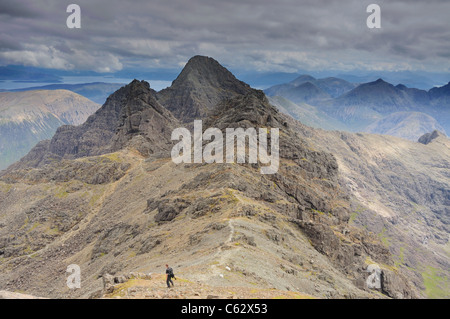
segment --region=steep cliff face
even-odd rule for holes
[[[189,74],[203,74],[212,65],[224,74],[210,78],[206,87],[213,86],[207,111],[203,114],[204,128],[215,127],[225,134],[226,128],[264,128],[272,134],[271,128],[278,128],[280,133],[280,165],[275,175],[260,174],[261,163],[175,164],[170,157],[170,130],[178,123],[163,106],[170,101],[180,101],[177,90],[164,92],[165,99],[154,100],[154,93],[146,83],[135,81],[113,94],[100,110],[79,127],[62,127],[51,141],[42,142],[26,157],[0,176],[0,201],[3,207],[0,217],[0,289],[20,289],[41,296],[99,296],[103,287],[101,276],[107,273],[123,273],[135,270],[149,272],[162,271],[161,267],[169,261],[184,278],[220,286],[243,286],[297,291],[322,298],[386,297],[401,298],[416,297],[415,291],[395,268],[391,254],[376,235],[348,223],[352,212],[350,199],[341,184],[338,160],[328,152],[319,150],[295,129],[296,123],[270,105],[263,92],[253,89],[233,78],[211,59],[195,57],[173,84],[193,92],[200,87],[192,84]],[[65,271],[68,264],[80,264],[84,279],[81,290],[69,291],[65,285]],[[367,287],[369,264],[377,264],[381,269],[381,285],[377,292]],[[179,106],[189,114],[196,114],[197,105],[181,102]],[[29,269],[39,272],[44,277],[34,278]]]
[[[320,150],[333,153],[338,162],[342,187],[347,189],[353,203],[350,224],[364,227],[378,236],[394,258],[396,269],[406,275],[425,296],[444,298],[449,297],[449,271],[450,261],[448,256],[449,234],[450,177],[448,171],[450,155],[450,140],[439,132],[428,133],[421,137],[419,142],[413,142],[389,136],[322,131],[312,129],[293,121],[289,122],[302,137],[306,138]]]

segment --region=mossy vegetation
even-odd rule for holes
[[[104,192],[104,188],[101,188],[97,190],[94,190],[94,193],[91,198],[89,202],[89,206],[95,206],[95,205],[99,200],[102,196]]]
[[[446,299],[450,298],[450,282],[448,277],[439,269],[429,266],[421,273],[424,281],[425,289],[425,293],[429,298],[436,299]]]
[[[378,234],[378,236],[383,244],[384,244],[388,249],[390,245],[390,241],[387,235],[386,234],[387,229],[386,228],[382,228],[384,229]]]
[[[230,202],[234,203],[238,203],[239,201],[239,200],[235,195],[234,193],[238,191],[231,189],[227,189],[226,194],[225,192],[222,196],[222,198]]]
[[[116,162],[120,162],[118,163],[122,162],[122,161],[118,153],[116,152],[117,153],[112,153],[104,155],[101,156],[102,159],[106,159],[105,158],[110,160],[111,161]]]
[[[28,226],[29,222],[29,218],[27,215],[24,221],[24,223],[19,230],[23,230],[24,229]]]
[[[2,182],[0,182],[0,191],[4,193],[8,193],[11,190],[12,186],[11,184],[7,184]]]
[[[45,232],[46,234],[51,235],[60,235],[61,232],[60,231],[58,228],[59,227],[54,226],[56,227],[51,228],[49,227]]]
[[[141,283],[142,279],[139,279],[133,278],[122,284],[118,285],[116,289],[113,291],[115,292],[110,295],[111,298],[119,297],[123,297],[125,296],[128,289],[129,288],[136,286],[137,286]]]
[[[55,197],[60,198],[64,198],[68,196],[68,194],[67,190],[63,187],[58,187],[56,190]]]
[[[402,245],[402,247],[400,247],[400,251],[399,255],[400,261],[403,265],[405,261],[405,249]]]
[[[40,224],[39,222],[34,222],[30,229],[27,230],[27,233],[29,233],[41,225]]]
[[[358,213],[356,212],[354,212],[350,214],[349,224],[352,224],[356,219],[358,215]]]

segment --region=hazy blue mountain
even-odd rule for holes
[[[381,78],[390,83],[396,84],[403,84],[409,87],[414,87],[419,89],[426,90],[438,85],[443,85],[449,81],[449,73],[442,73],[418,71],[368,71],[350,71],[350,72],[335,74],[336,77],[355,83],[364,83],[376,81],[376,79]]]
[[[341,107],[352,106],[367,106],[380,113],[385,114],[402,110],[409,110],[414,108],[415,102],[411,97],[408,91],[400,89],[389,83],[381,79],[375,80],[377,81],[362,84],[349,92],[337,98],[333,101],[333,105]]]
[[[316,83],[317,86],[321,88],[333,97],[337,97],[351,90],[357,86],[357,84],[353,83],[351,83],[342,79],[334,77],[327,77],[329,78],[318,79]]]
[[[448,85],[440,88],[436,88],[429,91],[422,90],[415,88],[408,88],[404,85],[399,85],[395,86],[379,78],[377,81],[362,84],[349,92],[335,99],[327,105],[322,105],[331,112],[333,116],[350,123],[350,122],[359,123],[354,129],[361,129],[364,124],[370,125],[367,121],[367,112],[371,113],[380,119],[393,113],[402,112],[419,112],[427,114],[437,120],[440,126],[446,131],[450,131],[450,100],[448,92]],[[428,118],[422,117],[420,118],[425,121],[422,126],[427,126],[431,123]],[[413,125],[417,124],[418,117],[414,117],[415,121],[410,124]],[[419,127],[410,130],[422,131]]]
[[[53,84],[44,86],[24,88],[20,89],[10,90],[13,92],[25,91],[36,90],[68,90],[74,92],[83,96],[98,104],[103,104],[106,100],[107,97],[124,85],[120,83],[115,83],[93,82],[95,83],[71,84]]]
[[[281,84],[273,86],[265,90],[265,93],[269,96],[282,96],[291,100],[297,103],[316,103],[320,101],[339,96],[347,92],[356,87],[357,85],[338,78],[332,77],[317,79],[310,75],[301,75],[289,83]]]
[[[435,106],[444,108],[445,107],[449,108],[450,104],[450,81],[449,83],[445,85],[445,86],[432,88],[429,92],[429,94],[431,101]]]
[[[94,113],[98,109],[100,105],[93,102],[82,96],[66,90],[37,90],[39,91],[15,92],[8,92],[0,93],[0,170],[5,168],[18,160],[25,155],[40,141],[51,138],[55,133],[57,128],[63,125],[70,124],[78,125],[84,122],[88,116]]]
[[[412,141],[416,141],[425,134],[436,130],[445,133],[444,128],[440,125],[436,119],[424,113],[418,112],[395,112],[373,123],[364,130],[369,133],[389,135],[404,138]]]
[[[293,86],[297,86],[305,83],[308,82],[314,83],[317,80],[314,77],[306,74],[302,75],[301,75],[292,81],[288,83],[289,85]]]
[[[327,115],[327,113],[317,107],[304,103],[295,103],[283,97],[279,96],[275,96],[273,97],[269,97],[269,102],[279,110],[284,113],[290,116],[306,125],[316,128],[323,128],[329,130],[341,130],[345,131],[350,129],[342,122],[332,117]]]
[[[433,87],[444,85],[450,81],[448,72],[406,71],[376,71],[354,70],[344,72],[323,70],[319,71],[309,70],[298,70],[289,72],[275,71],[258,71],[238,69],[232,71],[237,77],[255,87],[262,88],[268,88],[275,85],[289,82],[297,78],[302,74],[309,74],[317,79],[321,79],[331,77],[338,78],[353,83],[365,83],[374,81],[381,77],[386,81],[395,85],[402,83],[407,86],[427,90]],[[93,76],[100,77],[106,74],[92,71],[59,70],[25,66],[8,65],[4,67],[0,67],[0,80],[41,82],[56,83],[63,81],[63,77],[68,76],[72,77],[77,76],[83,77],[88,76]],[[107,74],[108,77],[132,79],[133,78],[140,78],[149,80],[172,81],[180,72],[182,67],[174,68],[153,68],[149,69],[143,67],[139,68],[129,68]]]
[[[393,85],[380,78],[375,81],[357,85],[338,78],[327,78],[318,80],[308,75],[302,75],[293,81],[283,84],[274,86],[264,91],[271,97],[280,96],[296,104],[296,107],[280,109],[306,124],[327,129],[333,129],[337,126],[330,119],[339,124],[339,128],[349,131],[362,131],[397,136],[416,141],[419,136],[436,129],[445,132],[450,132],[450,83],[444,86],[434,88],[428,91],[415,88],[410,88],[403,84]],[[319,89],[328,94],[329,99],[318,93]],[[310,119],[304,116],[309,113]],[[312,119],[316,125],[310,124]],[[313,107],[314,115],[310,113]],[[312,99],[313,93],[317,94]],[[310,92],[309,96],[304,92]],[[307,91],[303,86],[307,86]],[[282,104],[287,104],[285,100]],[[322,117],[319,121],[318,116]]]
[[[282,96],[296,103],[317,103],[320,101],[328,99],[332,97],[325,91],[319,87],[315,84],[316,80],[309,76],[302,76],[287,84],[277,85],[265,90],[265,93],[269,96]]]

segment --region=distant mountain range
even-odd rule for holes
[[[358,85],[344,80],[332,77],[320,79],[315,79],[314,77],[307,75],[303,75],[288,83],[274,86],[265,90],[265,93],[270,96],[274,96],[279,95],[287,98],[295,102],[307,102],[318,101],[329,98],[334,98],[339,96],[346,92],[347,92],[356,87]]]
[[[365,83],[374,81],[380,77],[384,79],[388,82],[396,85],[402,83],[409,87],[414,87],[427,90],[435,86],[443,85],[449,81],[448,73],[442,72],[443,73],[420,71],[373,71],[355,70],[343,72],[337,71],[325,71],[298,70],[294,72],[270,71],[255,71],[239,69],[232,69],[233,73],[237,75],[239,79],[255,87],[263,89],[282,83],[287,83],[294,80],[302,74],[308,74],[320,79],[332,77],[342,79],[351,83]],[[94,77],[99,78],[105,76],[105,74],[92,71],[84,71],[60,70],[16,65],[0,66],[0,81],[6,81],[25,82],[64,83],[64,77]],[[165,68],[147,69],[142,67],[136,68],[125,69],[112,73],[107,74],[108,78],[127,79],[139,78],[152,81],[156,80],[161,81],[171,81],[182,71],[180,66],[172,68]]]
[[[307,75],[303,75],[288,83],[274,86],[264,91],[270,97],[281,96],[295,103],[301,109],[307,109],[316,108],[324,119],[308,125],[325,129],[343,129],[349,131],[354,131],[374,132],[382,134],[388,134],[413,140],[417,140],[420,136],[435,129],[450,133],[450,83],[442,87],[432,89],[428,91],[408,87],[400,84],[395,86],[381,79],[371,82],[358,85],[339,79],[334,78],[316,79]],[[288,114],[301,121],[305,121],[304,117],[298,115],[305,112],[295,110],[294,106],[284,102],[279,106],[289,109]],[[305,103],[311,105],[305,107]]]
[[[18,89],[8,90],[2,90],[4,91],[13,92],[17,92],[39,90],[68,90],[81,95],[89,99],[94,102],[99,104],[103,104],[106,100],[106,98],[121,87],[126,84],[116,83],[92,82],[94,83],[70,84],[51,84],[43,86],[37,86]]]
[[[0,93],[0,170],[5,168],[25,155],[40,141],[52,137],[58,127],[69,124],[78,125],[84,122],[88,116],[95,112],[101,106],[82,96],[66,90],[40,90],[36,91],[16,92],[8,92]]]

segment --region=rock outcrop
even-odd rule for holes
[[[247,93],[251,91],[250,86],[236,79],[234,75],[212,58],[201,56],[194,56],[188,62],[180,74],[170,87],[163,90],[157,93],[158,101],[165,107],[173,113],[176,118],[183,122],[190,122],[194,120],[203,118],[208,112],[212,108],[222,100]]]
[[[440,137],[442,137],[446,138],[445,134],[444,134],[437,130],[432,131],[434,132],[423,134],[418,140],[418,142],[426,145],[430,143],[434,140]]]

